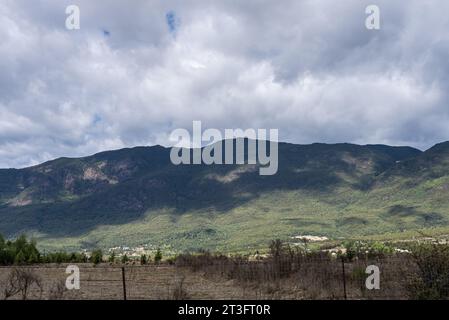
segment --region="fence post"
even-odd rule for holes
[[[341,259],[342,265],[342,275],[343,285],[344,295],[344,299],[347,300],[347,295],[346,284],[345,269],[344,258],[342,255]]]
[[[125,267],[120,268],[122,269],[122,278],[123,288],[123,292],[124,300],[127,300],[126,286],[125,273]]]

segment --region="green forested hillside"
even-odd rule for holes
[[[10,237],[26,233],[38,238],[41,245],[50,249],[64,247],[68,249],[141,245],[168,246],[176,250],[204,248],[223,250],[242,250],[266,245],[268,240],[306,234],[340,238],[396,236],[422,229],[444,232],[449,220],[449,143],[440,144],[424,152],[408,147],[393,147],[381,145],[325,144],[299,145],[280,143],[279,148],[279,172],[273,176],[260,176],[256,166],[252,165],[172,165],[169,156],[170,150],[159,146],[110,151],[79,159],[62,158],[29,168],[0,170],[0,233]]]

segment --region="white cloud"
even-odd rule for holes
[[[449,138],[448,86],[449,20],[447,14],[449,3],[442,0],[427,4],[420,1],[378,0],[381,11],[381,31],[368,31],[364,26],[366,1],[352,0],[337,4],[322,0],[286,1],[281,4],[276,1],[134,1],[132,5],[117,1],[78,1],[81,11],[81,31],[65,30],[65,7],[70,1],[43,1],[5,0],[0,3],[0,163],[0,167],[21,167],[60,156],[81,156],[103,150],[138,145],[165,144],[172,129],[180,127],[190,128],[193,120],[203,120],[203,126],[222,128],[280,128],[280,140],[302,143],[321,141],[336,142],[407,144],[423,148]],[[175,14],[176,37],[167,24],[168,12]]]

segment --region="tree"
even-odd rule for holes
[[[144,253],[142,256],[141,254],[140,261],[141,265],[146,265],[148,261],[147,257]]]
[[[283,244],[281,240],[280,239],[276,239],[276,240],[271,241],[270,246],[270,250],[271,256],[275,259],[279,259],[283,252]]]
[[[102,262],[103,258],[103,255],[102,250],[98,249],[96,250],[94,250],[91,255],[91,262],[95,264],[96,265]]]
[[[28,263],[38,263],[40,260],[40,253],[37,248],[37,245],[35,240],[31,240],[29,244],[28,244],[26,248],[27,254],[27,259]]]
[[[110,263],[114,263],[116,258],[115,251],[113,251],[109,256],[108,260]]]
[[[14,268],[9,275],[6,281],[4,292],[5,299],[20,294],[23,301],[27,299],[32,287],[35,286],[42,295],[43,288],[40,277],[35,274],[31,269]]]
[[[4,250],[3,249],[5,245],[5,241],[4,237],[0,234],[0,250]]]
[[[16,239],[15,243],[15,247],[18,252],[21,251],[25,251],[27,247],[28,243],[28,242],[25,235],[21,235],[20,237]]]
[[[14,264],[19,265],[21,265],[25,263],[26,262],[26,258],[24,253],[21,251],[19,251],[15,257]]]
[[[128,256],[126,254],[122,256],[121,262],[124,264],[128,262],[129,260]]]
[[[40,258],[39,255],[34,252],[32,252],[28,259],[28,263],[31,264],[39,263],[40,262]]]
[[[84,253],[80,253],[82,254],[78,254],[79,260],[79,262],[86,263],[88,260],[88,258],[86,254]]]
[[[154,258],[154,262],[157,264],[158,263],[162,260],[162,253],[160,249],[158,248]]]

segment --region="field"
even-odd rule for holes
[[[80,271],[80,290],[65,290],[66,264],[52,264],[16,267],[0,267],[0,299],[59,299],[90,300],[94,299],[123,300],[126,291],[126,298],[130,300],[149,299],[155,300],[190,299],[252,299],[256,300],[279,299],[403,299],[409,298],[408,283],[408,276],[412,274],[413,266],[407,257],[396,256],[383,259],[346,261],[343,266],[341,259],[333,259],[326,256],[317,256],[312,259],[304,259],[300,262],[244,261],[205,257],[186,257],[175,264],[167,264],[142,266],[136,265],[78,264]],[[5,292],[10,286],[10,275],[19,269],[38,281],[30,283],[25,296],[22,291],[9,297],[5,297]],[[366,290],[365,283],[367,276],[364,269],[371,264],[377,265],[381,271],[380,290]],[[123,284],[123,269],[125,273],[125,290]]]
[[[235,286],[232,282],[224,281],[211,281],[196,273],[186,270],[179,270],[173,266],[159,265],[161,266],[127,266],[125,270],[126,292],[127,298],[137,300],[141,299],[164,300],[177,298],[176,293],[181,284],[189,290],[189,298],[196,299],[240,299],[246,297],[247,293]],[[94,299],[117,300],[123,300],[124,296],[121,267],[114,267],[106,265],[94,266],[90,264],[79,265],[80,271],[80,290],[61,290],[57,286],[65,285],[66,276],[66,265],[51,265],[26,267],[21,269],[31,270],[42,280],[42,289],[34,285],[27,299],[74,299],[89,300]],[[8,275],[14,268],[0,268],[0,282],[4,284]],[[22,299],[21,294],[11,298]]]
[[[152,257],[145,254],[138,256],[114,253],[105,255],[100,249],[87,253],[69,253],[65,252],[43,253],[39,252],[34,241],[28,241],[25,236],[12,241],[0,240],[0,299],[111,299],[115,300],[128,299],[176,300],[183,299],[250,299],[254,300],[267,299],[449,299],[449,246],[447,239],[423,238],[412,241],[381,242],[377,241],[346,241],[337,245],[331,240],[312,242],[326,239],[308,236],[296,239],[300,243],[290,244],[278,239],[271,241],[269,247],[252,254],[226,254],[204,251],[165,256],[158,249]]]

